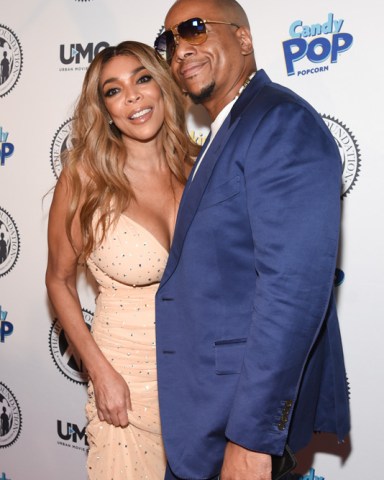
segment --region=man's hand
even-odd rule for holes
[[[267,454],[252,451],[231,442],[228,442],[225,452],[223,465],[220,476],[220,480],[271,480],[272,464],[271,456]]]

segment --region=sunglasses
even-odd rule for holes
[[[208,34],[206,28],[206,24],[217,24],[230,25],[239,28],[239,25],[229,22],[208,20],[204,20],[198,17],[189,19],[176,25],[170,29],[165,31],[156,38],[154,46],[156,51],[170,64],[179,41],[180,37],[191,45],[201,45],[207,40]]]

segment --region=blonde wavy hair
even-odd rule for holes
[[[184,98],[175,82],[172,78],[167,64],[151,47],[136,41],[125,41],[116,46],[110,46],[99,52],[91,63],[85,76],[80,97],[75,108],[71,138],[72,147],[63,153],[63,173],[69,189],[71,199],[66,216],[66,232],[72,245],[75,250],[71,229],[74,218],[79,210],[83,248],[82,255],[86,259],[98,243],[104,239],[107,228],[117,220],[134,196],[129,180],[124,172],[124,164],[128,153],[122,141],[120,133],[115,126],[108,123],[109,116],[105,106],[100,86],[100,78],[103,67],[110,59],[119,55],[134,56],[149,72],[160,87],[164,100],[165,112],[164,123],[160,132],[166,160],[170,170],[177,180],[185,185],[186,180],[186,167],[192,163],[192,158],[197,155],[199,147],[192,141],[187,132],[185,106]],[[97,223],[92,225],[97,211]]]

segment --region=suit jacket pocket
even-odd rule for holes
[[[212,190],[205,193],[201,201],[200,206],[200,210],[213,206],[222,202],[235,196],[239,193],[240,189],[240,176],[236,176],[217,187]]]
[[[215,349],[215,356],[216,374],[220,375],[235,374],[240,373],[242,366],[247,338],[241,338],[240,339],[222,340],[216,341],[214,345]]]

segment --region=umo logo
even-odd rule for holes
[[[22,68],[22,51],[21,46],[17,37],[13,31],[4,25],[0,24],[0,98],[6,95],[11,91],[18,81]]]
[[[60,62],[66,67],[60,67],[59,71],[76,71],[87,70],[88,66],[91,62],[97,53],[103,49],[109,46],[109,42],[102,41],[96,44],[90,43],[84,46],[79,43],[75,43],[67,45],[61,44],[60,47]],[[85,61],[86,65],[83,65]]]
[[[329,70],[329,65],[325,65],[313,67],[312,63],[317,65],[324,62],[337,63],[340,54],[347,51],[351,46],[353,42],[353,36],[349,33],[342,33],[341,29],[344,23],[344,19],[335,19],[333,13],[329,13],[325,23],[317,23],[310,25],[305,24],[302,20],[295,20],[290,26],[289,33],[292,38],[283,42],[283,47],[287,72],[288,76],[294,75],[301,76],[327,71]],[[301,61],[301,69],[296,72],[294,63]]]
[[[332,117],[323,114],[322,117],[333,136],[338,146],[342,161],[342,198],[346,196],[352,189],[356,182],[360,172],[360,163],[361,163],[359,147],[356,140],[350,130],[341,122]]]
[[[57,179],[58,179],[62,170],[62,165],[61,156],[64,151],[71,148],[71,144],[70,137],[72,130],[72,119],[68,119],[62,124],[56,132],[53,140],[51,146],[50,157],[51,165],[53,172]]]
[[[8,132],[3,131],[3,129],[0,125],[0,166],[4,166],[5,164],[5,160],[10,157],[11,157],[14,151],[14,146],[11,142],[7,142],[8,138]]]
[[[303,476],[301,476],[297,479],[300,480],[325,480],[325,477],[315,475],[315,470],[312,468],[311,468],[308,474]]]
[[[0,207],[0,277],[7,274],[13,267],[18,259],[20,247],[20,243],[18,231],[15,223],[9,213]]]
[[[49,339],[49,344],[51,355],[57,367],[63,375],[73,382],[80,384],[86,384],[88,380],[88,375],[78,355],[67,338],[64,331],[59,323],[58,319],[55,319],[50,330]],[[84,321],[89,329],[91,329],[93,318],[93,313],[85,309],[82,309]]]
[[[68,422],[64,423],[60,420],[57,420],[57,433],[61,440],[57,442],[60,445],[84,451],[88,451],[88,443],[86,433],[86,427],[83,427],[80,431],[80,429],[76,424]],[[78,445],[82,442],[84,446]]]
[[[17,401],[10,389],[0,382],[0,421],[1,419],[0,428],[0,448],[6,448],[13,444],[17,439],[21,431],[22,420],[21,416],[21,412]]]
[[[5,342],[5,338],[13,333],[13,324],[10,322],[6,320],[8,313],[7,311],[3,310],[1,304],[0,307],[0,342],[3,343]]]

